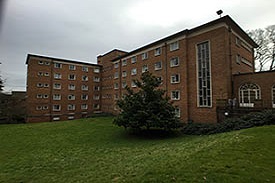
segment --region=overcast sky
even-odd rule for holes
[[[109,51],[115,48],[130,51],[164,37],[185,29],[190,29],[218,18],[215,11],[222,9],[225,15],[230,15],[245,31],[258,28],[264,28],[275,23],[275,0],[168,0],[80,0],[0,0],[0,63],[1,61],[0,70],[2,78],[6,80],[5,87],[5,91],[24,91],[26,83],[26,68],[25,61],[28,53],[44,55],[56,57],[83,61],[85,62],[96,63],[96,57]]]

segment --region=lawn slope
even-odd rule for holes
[[[129,135],[122,129],[112,125],[112,118],[103,117],[65,122],[32,124],[10,125],[0,125],[0,182],[97,182],[213,182],[275,182],[275,126],[268,126],[249,129],[227,133],[207,136],[181,136],[177,137],[144,139]]]

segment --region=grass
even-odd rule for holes
[[[124,129],[113,126],[111,117],[107,117],[96,118],[54,123],[7,125],[0,125],[0,182],[43,182],[47,183],[52,182],[156,182],[253,182],[275,182],[275,126],[267,126],[208,136],[171,136],[167,138],[139,138],[126,132]]]

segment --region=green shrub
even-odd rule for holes
[[[229,118],[220,123],[214,124],[206,124],[194,123],[188,124],[183,127],[182,131],[184,134],[193,135],[205,135],[219,133],[228,132],[230,131],[244,129],[253,127],[257,126],[270,125],[275,125],[275,110],[264,110],[266,111],[252,113],[245,115],[239,118]]]

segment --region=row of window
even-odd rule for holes
[[[43,88],[48,88],[49,86],[49,84],[47,83],[37,83],[37,87],[40,88],[45,87]],[[58,89],[59,91],[62,87],[63,86],[59,83],[54,83],[53,85],[53,89]],[[68,86],[68,90],[76,90],[76,85],[72,84],[69,84]],[[89,86],[87,85],[81,85],[81,90],[83,91],[85,91],[89,90]],[[100,86],[94,86],[94,91],[100,91]]]
[[[171,75],[171,81],[170,79],[171,84],[175,84],[180,83],[180,74],[175,74]],[[122,81],[122,88],[125,88],[127,85],[126,81]],[[114,89],[119,89],[119,83],[114,83]],[[134,81],[131,82],[131,87],[137,87]],[[162,81],[162,77],[160,77],[162,76],[158,77],[159,80]]]
[[[45,98],[43,99],[49,98],[49,95],[47,94],[37,94],[36,98],[40,99]],[[53,100],[61,100],[61,94],[53,94]],[[76,98],[77,97],[73,94],[69,94],[67,97],[68,100],[75,100]],[[88,100],[89,96],[90,95],[84,94],[81,95],[81,100]],[[100,96],[98,95],[94,95],[93,98],[95,100],[99,100],[100,98]]]
[[[49,106],[47,105],[38,105],[40,106],[36,106],[36,110],[48,110],[49,108]],[[68,104],[67,106],[67,110],[71,111],[76,110],[76,104]],[[61,105],[57,104],[55,104],[52,106],[52,110],[55,111],[61,111]],[[81,107],[80,105],[81,110],[87,110],[88,108],[88,104],[81,104]],[[98,104],[93,104],[93,109],[99,109],[100,107],[100,105]]]
[[[62,63],[54,62],[53,65],[54,63],[54,68],[61,69],[62,67]],[[41,65],[50,65],[50,62],[46,61],[38,61],[38,64]],[[69,64],[71,65],[68,65],[69,70],[72,70],[70,71],[76,70],[76,65],[75,65]],[[82,66],[82,71],[84,72],[88,72],[89,70],[90,69],[86,66]],[[94,68],[94,72],[97,73],[101,72],[100,71],[100,69],[98,68]]]
[[[179,66],[180,62],[179,57],[174,57],[170,59],[170,67],[175,67]],[[155,70],[158,70],[162,69],[162,63],[163,62],[159,61],[154,64]],[[115,63],[114,66],[114,68],[118,68],[119,67],[119,63]],[[124,63],[126,62],[125,61],[122,61],[122,66],[128,65]],[[149,67],[146,65],[143,66],[146,67],[146,66]]]
[[[236,56],[236,63],[239,64],[243,63],[251,67],[253,66],[251,62],[245,58],[240,56],[238,53]]]
[[[77,78],[78,77],[74,74],[69,74],[68,76],[68,80],[76,80]],[[62,74],[58,73],[54,73],[54,79],[62,79]],[[93,81],[96,82],[100,82],[100,77],[95,76],[94,78],[93,76]],[[82,81],[88,81],[88,79],[89,77],[85,75],[82,76]]]
[[[261,99],[261,91],[259,86],[253,83],[246,83],[242,85],[239,90],[240,107],[254,107],[254,104],[255,100]],[[272,88],[272,107],[275,108],[275,84]]]

